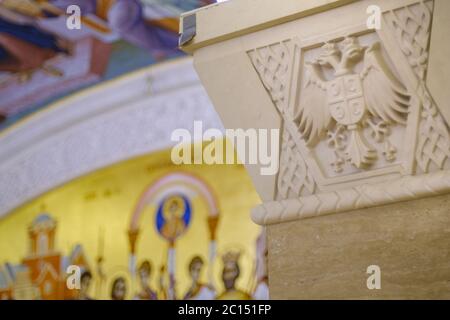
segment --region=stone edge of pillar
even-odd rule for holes
[[[301,18],[359,1],[361,0],[283,0],[283,6],[277,6],[273,7],[273,0],[258,0],[258,7],[263,7],[272,6],[271,10],[263,11],[267,14],[254,15],[255,0],[230,0],[223,2],[217,3],[194,10],[186,12],[181,14],[180,19],[179,30],[180,38],[183,38],[183,34],[185,27],[185,19],[195,14],[195,29],[188,42],[181,42],[180,49],[191,55],[197,49],[234,38]],[[188,29],[192,29],[191,22]]]
[[[450,193],[450,171],[446,170],[423,175],[413,176],[405,176],[399,179],[386,181],[380,183],[363,185],[325,193],[285,200],[266,202],[253,209],[252,214],[252,220],[259,225],[269,225],[315,217],[366,208],[384,205]]]

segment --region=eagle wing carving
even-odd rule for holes
[[[315,144],[323,133],[327,130],[332,122],[332,120],[327,102],[327,91],[326,82],[323,78],[318,69],[318,65],[314,63],[306,63],[305,66],[306,69],[304,87],[299,109],[295,119],[298,124],[299,129],[307,145],[311,146]]]
[[[380,43],[377,42],[366,49],[364,57],[364,65],[363,70],[360,75],[362,80],[365,100],[367,109],[373,116],[378,117],[387,123],[398,123],[406,125],[407,115],[409,111],[410,97],[407,93],[406,89],[390,70],[383,58],[380,51]]]

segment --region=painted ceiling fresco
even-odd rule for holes
[[[174,165],[170,159],[171,149],[127,160],[101,169],[47,192],[17,209],[0,221],[0,299],[48,299],[155,300],[268,299],[267,252],[264,231],[250,220],[250,210],[261,202],[243,165]],[[66,285],[72,272],[78,272],[80,283],[78,288]]]
[[[215,0],[1,0],[0,5],[0,130],[4,129],[19,120],[61,98],[82,89],[153,64],[183,55],[177,48],[178,32],[178,18],[180,13],[216,2]],[[67,8],[72,5],[77,5],[81,13],[81,29],[71,29],[67,28],[67,19],[74,15]]]

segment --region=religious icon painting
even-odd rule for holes
[[[159,234],[170,243],[174,243],[178,237],[182,235],[187,229],[191,221],[192,207],[190,199],[183,195],[176,194],[168,196],[162,199],[158,205],[156,216],[156,227]]]

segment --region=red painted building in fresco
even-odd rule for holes
[[[55,249],[55,239],[57,223],[49,214],[41,214],[33,221],[28,230],[30,253],[22,260],[23,264],[15,266],[6,263],[5,267],[0,267],[0,299],[36,299],[51,300],[74,299],[77,294],[76,290],[69,290],[66,286],[66,267],[69,265],[77,265],[85,269],[89,269],[88,264],[81,246],[77,245],[69,257],[65,257]]]

